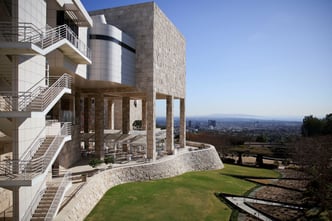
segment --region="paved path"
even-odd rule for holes
[[[256,210],[246,205],[245,203],[253,203],[269,205],[274,206],[285,207],[295,209],[304,209],[302,208],[297,206],[289,205],[281,203],[274,202],[256,199],[249,198],[243,197],[224,197],[235,205],[242,209],[248,213],[264,221],[274,221],[257,210]]]

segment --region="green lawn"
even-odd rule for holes
[[[251,176],[278,177],[278,173],[270,170],[242,167],[226,164],[224,169],[215,171],[191,172],[176,177],[154,181],[140,182],[123,184],[110,189],[100,201],[86,219],[87,221],[118,220],[156,220],[160,221],[165,220],[191,220],[229,220],[232,211],[213,194],[216,192],[221,192],[237,194],[243,194],[256,185],[246,181],[228,176],[226,174],[246,175]]]

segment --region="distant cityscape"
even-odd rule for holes
[[[271,142],[282,141],[288,137],[301,136],[301,129],[302,121],[274,120],[261,119],[249,118],[224,118],[192,117],[186,118],[187,132],[194,133],[205,131],[211,131],[219,133],[223,133],[231,135],[239,135],[253,137],[262,136],[266,136]],[[166,123],[166,119],[160,116],[157,120],[157,126],[161,127],[165,127]],[[175,134],[178,130],[179,126],[179,121],[177,117],[174,120],[175,130]]]

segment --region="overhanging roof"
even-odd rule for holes
[[[80,0],[65,0],[60,3],[61,7],[63,7],[68,16],[79,26],[81,26],[92,27],[93,23],[93,22],[91,18],[83,5]]]

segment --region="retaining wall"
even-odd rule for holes
[[[120,184],[137,181],[154,180],[176,176],[191,171],[198,171],[222,169],[224,167],[214,147],[210,145],[208,148],[194,151],[184,151],[175,155],[157,161],[152,163],[141,164],[125,167],[115,168],[101,172],[88,179],[84,186],[82,188],[65,207],[60,212],[55,219],[61,221],[83,220],[90,212],[97,203],[110,188]]]

